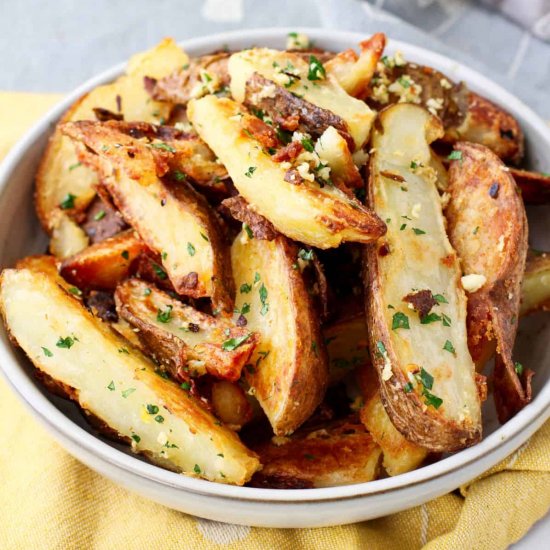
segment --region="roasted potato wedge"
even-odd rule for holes
[[[353,198],[349,197],[338,189],[328,184],[321,187],[319,183],[305,180],[298,185],[289,182],[285,165],[274,161],[259,146],[257,141],[244,132],[240,122],[240,106],[232,100],[207,96],[189,103],[188,111],[189,116],[199,134],[225,165],[238,191],[255,210],[270,221],[278,231],[291,238],[309,245],[324,248],[334,247],[345,241],[372,242],[384,233],[385,225],[379,218]]]
[[[368,349],[368,343],[367,328],[364,315],[362,313],[357,315],[341,319],[323,327],[323,336],[328,354],[329,364],[329,377],[331,385],[335,384],[340,381],[351,371],[355,368],[365,364],[370,363]]]
[[[64,212],[57,211],[53,218],[51,229],[52,235],[49,246],[50,252],[59,259],[63,259],[74,255],[85,249],[89,243],[89,239],[85,231]]]
[[[181,379],[187,379],[192,375],[208,373],[218,378],[234,381],[240,379],[241,371],[259,340],[258,335],[248,329],[235,326],[227,320],[214,318],[178,301],[166,293],[138,279],[129,279],[118,286],[115,293],[118,315],[138,330],[137,335],[141,342],[144,350],[150,350],[158,361],[167,366],[174,377]]]
[[[251,482],[253,486],[284,489],[297,488],[314,488],[334,486],[371,481],[377,477],[381,454],[381,450],[361,423],[353,418],[296,432],[292,437],[276,437],[271,441],[260,445],[255,448],[263,465],[262,471],[255,475]]]
[[[285,129],[290,130],[300,128],[315,136],[321,135],[328,126],[333,126],[346,137],[351,137],[351,148],[361,148],[367,140],[375,113],[364,103],[348,95],[336,79],[326,76],[326,72],[320,61],[312,55],[308,63],[298,54],[262,48],[256,48],[235,53],[230,57],[228,68],[231,80],[230,87],[232,96],[237,102],[266,111],[276,123],[280,123],[284,119],[292,118],[295,128],[285,123]],[[254,75],[261,78],[255,78],[257,86],[250,88]]]
[[[133,262],[140,254],[148,252],[147,246],[131,229],[116,236],[97,243],[66,259],[61,263],[60,274],[65,280],[81,289],[93,289],[114,290],[119,282],[129,276]]]
[[[229,255],[217,217],[204,198],[192,189],[186,181],[174,181],[167,176],[172,153],[171,148],[162,141],[155,140],[148,142],[131,137],[119,130],[116,122],[98,123],[84,121],[75,123],[68,123],[62,127],[64,133],[86,146],[85,161],[96,165],[100,172],[103,185],[107,190],[126,221],[136,230],[144,242],[162,257],[162,264],[176,291],[181,294],[197,298],[206,296],[211,297],[215,308],[229,313],[233,308],[233,285]]]
[[[540,310],[545,311],[550,310],[550,253],[531,250],[527,256],[526,266],[522,282],[520,310],[520,315],[526,315]]]
[[[325,68],[327,73],[334,77],[346,92],[351,96],[362,99],[368,94],[370,81],[376,70],[378,62],[384,50],[386,42],[386,36],[382,33],[376,33],[370,38],[360,43],[360,53],[359,57],[353,49],[349,49],[339,53],[325,63]]]
[[[546,204],[550,202],[550,174],[546,173],[536,172],[524,170],[512,167],[509,168],[510,173],[521,191],[522,198],[525,204]]]
[[[522,277],[524,272],[528,241],[527,221],[524,206],[515,183],[500,159],[485,146],[461,141],[455,145],[457,159],[451,161],[449,172],[449,189],[450,199],[446,211],[450,239],[460,258],[465,275],[462,279],[463,285],[468,292],[468,335],[470,351],[474,360],[481,364],[496,350],[494,377],[494,396],[500,421],[505,422],[530,401],[530,370],[517,373],[512,357],[519,313]]]
[[[382,401],[393,424],[409,441],[435,452],[455,451],[478,442],[481,437],[480,402],[475,382],[475,368],[468,349],[466,327],[466,298],[460,284],[461,273],[457,257],[447,238],[440,200],[436,185],[437,172],[428,166],[431,155],[429,144],[442,135],[441,121],[421,107],[403,102],[385,109],[376,122],[372,142],[375,151],[371,157],[368,202],[381,218],[388,220],[388,233],[383,241],[366,247],[365,286],[371,358],[379,375]]]
[[[238,384],[223,380],[213,382],[211,390],[211,401],[214,414],[227,426],[234,430],[239,430],[253,418],[253,410],[242,388]]]
[[[97,87],[74,104],[62,118],[60,124],[71,121],[97,119],[93,108],[102,108],[114,113],[122,114],[126,120],[138,120],[158,123],[168,117],[172,105],[152,101],[143,87],[143,78],[147,75],[159,78],[168,74],[178,67],[188,62],[188,57],[172,39],[165,39],[153,49],[136,55],[129,60],[125,75],[121,77],[111,84]],[[38,216],[45,230],[51,234],[55,226],[57,212],[64,209],[73,212],[82,212],[94,198],[97,179],[95,172],[78,161],[73,142],[56,129],[50,140],[41,162],[36,181],[35,203]]]
[[[524,136],[516,119],[503,109],[481,96],[469,90],[463,82],[456,84],[445,75],[433,68],[406,62],[399,53],[394,56],[384,56],[371,82],[371,90],[366,102],[377,110],[398,102],[410,102],[423,105],[435,115],[439,116],[444,124],[445,132],[442,140],[451,144],[461,140],[466,140],[482,144],[488,147],[504,160],[513,164],[519,163],[524,155]]]
[[[246,329],[260,333],[260,341],[249,362],[250,366],[245,369],[245,376],[277,435],[287,435],[293,432],[307,419],[322,400],[328,383],[328,374],[326,353],[312,299],[308,292],[300,271],[294,267],[297,261],[298,248],[282,236],[270,241],[266,240],[248,239],[244,231],[235,239],[231,250],[233,269],[237,290],[236,309],[246,319]]]
[[[3,271],[0,284],[0,309],[11,336],[20,345],[39,371],[50,377],[89,414],[99,419],[121,438],[132,442],[133,449],[176,471],[224,483],[244,484],[260,466],[257,457],[242,444],[231,430],[224,427],[194,399],[173,383],[156,374],[154,365],[85,309],[82,305],[56,283],[55,277],[28,269],[10,270]]]

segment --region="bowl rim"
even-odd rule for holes
[[[22,368],[10,344],[4,340],[0,345],[0,369],[11,388],[40,420],[47,425],[54,436],[58,432],[91,456],[134,475],[180,491],[225,498],[264,503],[275,502],[293,504],[348,499],[399,491],[455,474],[485,458],[483,471],[500,461],[504,457],[498,456],[498,449],[513,441],[516,449],[550,416],[550,382],[546,382],[532,402],[509,421],[476,445],[429,465],[401,475],[368,482],[325,488],[284,490],[233,486],[190,477],[169,471],[125,453],[101,440],[76,424],[43,395],[36,383]],[[499,85],[469,67],[428,49],[397,40],[389,39],[388,51],[403,50],[407,58],[442,68],[456,67],[472,89],[479,89],[491,96],[498,96],[498,102],[506,105],[507,109],[521,113],[522,119],[541,135],[550,151],[550,128],[525,104]],[[177,42],[193,56],[223,44],[285,39],[289,32],[305,32],[319,44],[326,40],[354,46],[366,37],[363,33],[297,26],[248,29],[219,33]],[[35,141],[51,131],[51,127],[75,100],[91,89],[114,79],[123,72],[127,62],[122,62],[87,80],[48,111],[10,150],[0,166],[0,195],[8,185],[11,175]],[[492,453],[498,458],[487,459]]]

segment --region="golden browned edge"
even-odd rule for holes
[[[113,290],[117,284],[130,274],[133,261],[143,253],[147,252],[148,248],[133,230],[127,230],[117,235],[94,244],[80,252],[64,260],[59,267],[60,274],[65,280],[81,289]]]
[[[51,212],[46,211],[45,205],[42,202],[42,189],[47,186],[47,177],[50,161],[55,154],[55,150],[61,141],[62,135],[60,128],[62,124],[70,120],[73,114],[79,107],[88,94],[84,94],[68,108],[57,124],[54,131],[50,136],[44,152],[41,159],[35,178],[34,199],[35,209],[39,220],[45,232],[51,234],[52,229],[51,222]]]
[[[183,399],[178,384],[155,374],[154,366],[147,357],[143,355],[139,349],[133,347],[129,342],[125,342],[125,347],[129,348],[131,353],[141,357],[150,365],[149,369],[136,370],[136,378],[146,380],[155,393],[160,394],[167,409],[179,416],[183,416],[190,425],[190,430],[197,432],[205,432],[214,427],[218,430],[223,430],[226,437],[234,440],[235,444],[244,450],[251,460],[259,458],[256,453],[244,446],[237,434],[228,428],[219,425],[219,421],[209,412],[204,408],[200,401],[190,394]],[[109,326],[94,316],[70,293],[55,280],[61,277],[49,271],[40,271],[40,265],[47,265],[45,258],[37,256],[36,262],[28,263],[24,268],[39,274],[45,278],[50,279],[65,291],[65,297],[73,302],[79,310],[79,314],[94,324],[103,336],[111,338],[113,334],[120,338]],[[95,414],[87,409],[79,401],[79,392],[75,388],[56,380],[46,373],[42,371],[38,365],[34,365],[40,378],[42,376],[49,388],[54,389],[56,393],[78,403],[87,417],[94,421]],[[18,347],[17,341],[11,332],[6,319],[4,304],[0,299],[0,314],[11,341]],[[168,467],[166,461],[150,452],[135,451],[143,455],[164,468]],[[129,440],[108,427],[105,433],[114,439],[127,442]],[[4,273],[9,270],[3,270],[0,276],[0,287],[3,283]],[[245,478],[241,484],[247,483]],[[98,421],[104,426],[103,421]]]
[[[320,322],[300,271],[293,268],[297,257],[298,247],[285,237],[281,236],[272,241],[278,250],[278,256],[288,277],[289,301],[291,305],[295,331],[296,348],[293,362],[289,365],[281,365],[280,377],[290,381],[286,398],[286,406],[277,421],[272,427],[276,435],[287,435],[293,432],[309,418],[324,397],[328,382],[328,359],[320,327]],[[259,395],[268,395],[274,381],[269,379],[269,389],[258,386],[260,378],[246,369],[244,375]],[[276,387],[288,385],[276,383]]]
[[[465,273],[482,273],[488,278],[482,289],[468,295],[468,344],[474,360],[485,359],[497,343],[494,374],[494,394],[499,420],[504,423],[530,401],[530,371],[526,368],[520,380],[515,371],[512,355],[517,328],[522,284],[528,247],[528,225],[524,205],[514,180],[498,157],[485,146],[473,143],[461,142],[454,147],[462,153],[460,161],[452,161],[449,170],[449,191],[451,198],[446,212],[451,243],[458,253]],[[454,234],[453,228],[467,218],[468,211],[455,204],[466,196],[472,201],[476,199],[476,189],[483,193],[479,196],[484,199],[476,210],[483,212],[484,224],[480,233],[485,239],[481,251],[474,254],[468,248],[467,244]],[[489,194],[489,188],[498,183],[498,194],[493,199]],[[499,251],[499,238],[505,236],[503,250]]]
[[[384,358],[376,353],[378,340],[386,345],[387,354],[393,366],[399,363],[392,347],[386,344],[391,341],[390,330],[384,320],[384,305],[382,301],[383,293],[380,282],[380,271],[378,259],[379,243],[365,245],[363,274],[366,303],[366,312],[371,360],[378,374],[382,401],[394,426],[410,441],[435,452],[449,452],[456,451],[475,444],[481,440],[481,429],[474,426],[464,427],[452,420],[444,418],[442,414],[424,405],[419,396],[415,392],[405,393],[404,388],[408,382],[400,369],[392,369],[393,375],[389,381],[383,381],[382,372],[384,365]],[[374,157],[371,157],[367,201],[372,209],[374,206]]]
[[[529,250],[527,255],[526,264],[524,275],[524,279],[545,271],[550,272],[550,253],[531,250]],[[540,311],[550,311],[550,298],[535,304],[531,309],[521,312],[520,316],[528,315]]]
[[[119,191],[113,176],[113,167],[124,171],[129,178],[136,181],[136,185],[145,183],[142,178],[156,178],[165,194],[174,197],[180,207],[191,214],[208,236],[209,242],[201,242],[199,246],[211,246],[213,259],[212,300],[214,308],[231,315],[233,310],[235,289],[232,273],[229,248],[225,241],[220,219],[203,196],[196,191],[185,180],[175,184],[159,179],[169,171],[169,163],[173,155],[170,151],[148,148],[141,142],[120,131],[119,128],[127,128],[129,124],[113,122],[101,123],[86,121],[71,123],[65,123],[61,128],[66,135],[92,149],[97,158],[91,158],[86,151],[81,160],[101,172],[101,185],[105,187],[126,221],[138,232],[145,242],[149,241],[146,228],[141,220],[134,219],[125,208],[127,197]],[[177,292],[196,298],[206,296],[205,289],[188,285],[188,273],[172,281]],[[106,142],[126,145],[134,150],[132,159],[122,152],[124,147],[111,147],[109,152],[101,148]]]
[[[380,462],[381,450],[360,421],[353,417],[300,430],[291,436],[275,443],[271,440],[254,446],[253,450],[257,452],[263,465],[262,470],[254,475],[250,484],[257,487],[272,488],[310,488],[334,484],[333,475],[338,479],[338,485],[370,481],[378,477]]]
[[[244,328],[237,327],[224,318],[215,318],[182,304],[151,284],[135,279],[129,279],[116,287],[115,300],[118,314],[129,323],[138,329],[136,334],[143,346],[142,350],[168,366],[173,376],[179,379],[188,379],[190,375],[186,368],[189,360],[200,360],[205,362],[207,372],[216,377],[234,382],[239,379],[243,368],[259,340],[259,335]],[[157,310],[152,304],[154,294],[172,305],[171,315],[173,319],[180,319],[184,322],[192,322],[200,327],[219,328],[220,332],[225,329],[229,331],[225,339],[249,336],[247,341],[234,350],[228,351],[222,350],[219,342],[204,342],[191,348],[186,344],[183,333],[181,338],[151,322],[151,315],[157,316]],[[132,287],[141,289],[142,300],[136,299],[132,292]],[[143,293],[146,288],[152,292],[147,296]]]

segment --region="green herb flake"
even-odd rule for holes
[[[146,407],[147,412],[152,415],[155,414],[157,414],[159,411],[159,407],[156,405],[151,404],[147,404]]]
[[[106,214],[105,210],[101,210],[95,214],[93,218],[95,222],[96,221],[99,221],[105,217],[106,215]]]
[[[77,168],[81,166],[82,165],[81,162],[77,162],[77,163],[71,165],[68,169],[70,171],[72,171]]]
[[[244,293],[245,294],[250,293],[252,289],[252,285],[251,285],[248,283],[243,283],[240,287],[240,293]]]
[[[130,259],[129,258],[129,252],[128,250],[124,250],[121,254],[122,257],[126,260]]]
[[[447,159],[450,160],[462,160],[462,152],[457,150],[453,150],[448,156]]]
[[[154,272],[156,276],[163,280],[167,278],[167,275],[163,268],[161,267],[157,264],[153,262],[152,261],[151,265]]]
[[[429,406],[433,406],[436,410],[437,409],[442,405],[443,401],[442,399],[434,395],[425,389],[422,394],[424,396],[425,400],[425,404]]]
[[[376,344],[377,349],[379,354],[383,355],[384,357],[387,353],[386,347],[382,341],[377,341]]]
[[[325,69],[320,60],[315,57],[314,55],[310,55],[309,60],[308,73],[307,78],[311,81],[315,81],[324,79],[326,77],[326,73]]]
[[[200,232],[201,237],[207,242],[209,242],[209,240],[208,235],[207,237],[204,233]]]
[[[197,474],[201,474],[201,469],[198,464],[195,464],[194,468],[194,472]]]
[[[180,386],[183,390],[188,391],[191,389],[191,386],[189,382],[183,381]]]
[[[56,347],[62,348],[69,349],[74,345],[75,339],[69,336],[68,336],[64,338],[60,337],[56,343]]]
[[[127,348],[122,347],[118,349],[118,352],[122,354],[130,355],[130,353]]]
[[[160,309],[157,310],[157,321],[164,323],[168,323],[169,322],[171,318],[171,314],[173,307],[173,306],[169,304],[164,310]]]
[[[403,389],[405,393],[408,393],[412,392],[413,388],[413,386],[411,382],[407,382],[403,387]]]
[[[410,87],[411,86],[411,82],[409,78],[405,75],[398,78],[397,81],[402,87],[406,89]]]
[[[403,231],[407,226],[406,222],[405,224],[404,222],[400,227],[400,231]]]
[[[154,420],[158,423],[163,423],[164,421],[164,417],[162,415],[159,415],[155,416]]]
[[[412,228],[413,232],[417,235],[421,235],[426,234],[426,232],[418,228]]]
[[[136,388],[131,388],[124,390],[121,394],[123,398],[127,398],[130,395],[136,391]]]
[[[82,291],[76,287],[74,286],[73,286],[68,289],[68,290],[70,293],[76,296],[82,296]]]
[[[450,327],[451,325],[451,318],[445,314],[443,312],[442,314],[442,322],[443,326]]]
[[[148,296],[151,295],[151,291],[152,292],[150,288],[146,288],[144,291],[144,296]]]
[[[514,369],[517,375],[520,376],[522,375],[524,370],[524,366],[519,362],[515,362],[514,365]]]
[[[136,444],[140,442],[141,441],[141,437],[140,436],[136,434],[132,434],[131,437],[132,439]]]
[[[220,456],[218,457],[224,458],[224,454],[222,453],[218,453],[217,456]]]
[[[434,380],[433,376],[430,374],[422,367],[419,374],[415,375],[419,380],[424,388],[429,390],[432,389]]]
[[[479,230],[479,226],[476,226],[472,233],[474,234],[472,235],[476,235],[477,234]]]
[[[257,167],[253,166],[249,166],[247,170],[244,175],[247,177],[251,178],[254,172],[256,171]]]
[[[187,179],[187,175],[183,172],[179,170],[176,170],[172,172],[174,178],[177,182],[181,182],[186,180]]]
[[[305,249],[300,249],[298,253],[298,258],[303,259],[301,260],[308,261],[313,260],[314,256],[314,253],[312,249],[307,250]]]
[[[261,304],[262,302],[262,307],[260,313],[263,316],[265,316],[269,310],[269,305],[267,302],[268,291],[263,282],[259,289],[259,293]]]
[[[393,315],[392,322],[392,330],[403,329],[410,329],[409,320],[408,316],[401,312],[397,312]]]
[[[176,153],[176,149],[169,145],[163,142],[158,142],[156,143],[151,143],[150,146],[156,149],[164,150],[169,152],[172,153]]]
[[[254,281],[254,283],[256,283],[260,281],[260,276],[258,272],[255,272]]]
[[[439,304],[445,303],[446,304],[448,303],[447,299],[441,294],[433,294],[433,297],[435,301]]]
[[[70,193],[66,193],[68,194],[64,198],[59,205],[62,209],[71,209],[75,206],[74,202],[76,198],[76,196]]]
[[[446,339],[445,345],[444,343],[443,349],[454,355],[456,355],[456,352],[454,347],[451,341],[447,340]]]
[[[303,139],[302,137],[301,143],[304,149],[308,152],[313,152],[314,150],[314,145],[312,140],[313,139],[304,137]]]
[[[107,387],[110,391],[115,391],[116,388],[113,380],[112,380]]]
[[[254,234],[252,230],[248,224],[247,223],[243,223],[243,227],[249,239],[253,239],[254,238]]]
[[[441,321],[442,317],[439,315],[435,313],[430,313],[421,318],[421,324],[429,324],[435,322]]]
[[[194,256],[196,252],[196,250],[192,243],[188,242],[187,245],[187,249],[189,256]]]
[[[46,357],[53,357],[53,353],[47,348],[46,347],[42,347],[43,352]]]
[[[222,349],[225,351],[232,351],[240,346],[250,338],[252,333],[239,337],[236,337],[225,340],[222,344]]]

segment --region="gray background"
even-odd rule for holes
[[[367,34],[382,30],[391,37],[421,45],[451,56],[479,70],[502,84],[532,106],[541,115],[550,121],[550,44],[532,35],[527,29],[533,29],[540,23],[550,23],[550,0],[482,0],[487,3],[500,6],[511,17],[522,21],[522,27],[473,0],[137,0],[0,0],[0,90],[47,92],[67,92],[86,79],[137,52],[148,48],[165,36],[172,36],[179,40],[223,31],[243,28],[277,26],[311,26],[358,31]],[[550,536],[550,516],[546,517],[515,547],[524,549],[545,548]],[[535,28],[540,36],[550,37],[550,25]]]

